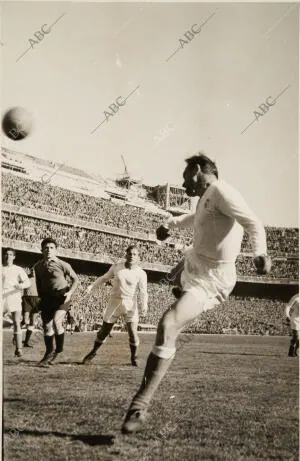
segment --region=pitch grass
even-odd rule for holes
[[[64,355],[61,363],[49,369],[36,368],[36,364],[44,352],[42,341],[37,339],[34,349],[26,349],[23,359],[14,359],[10,332],[4,332],[4,461],[80,461],[95,461],[126,460],[130,461],[171,460],[179,461],[208,460],[298,460],[298,359],[287,357],[289,337],[259,337],[182,335],[178,353],[166,378],[161,385],[151,407],[152,415],[145,432],[138,435],[125,436],[120,433],[120,427],[128,406],[141,380],[146,359],[154,338],[153,334],[141,334],[141,368],[135,369],[129,365],[129,352],[127,334],[114,333],[90,367],[77,364],[93,344],[94,335],[81,333],[67,336]]]

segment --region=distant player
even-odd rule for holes
[[[93,348],[83,360],[83,364],[87,364],[95,358],[97,351],[105,341],[119,317],[123,317],[126,323],[129,336],[129,340],[131,353],[131,364],[137,367],[137,351],[139,343],[139,338],[137,332],[139,318],[137,300],[137,293],[140,289],[142,308],[142,315],[146,314],[148,306],[147,281],[147,276],[145,271],[139,267],[139,255],[137,246],[132,245],[127,248],[125,261],[112,265],[107,273],[98,279],[86,289],[88,293],[104,284],[112,278],[112,290],[109,302],[104,314],[103,323],[102,327],[98,332]]]
[[[73,334],[75,330],[75,326],[76,322],[74,316],[72,314],[71,309],[67,311],[66,316],[66,333],[68,330],[71,334],[71,335]]]
[[[184,327],[201,314],[227,299],[236,284],[236,273],[235,262],[240,251],[243,234],[243,229],[250,235],[254,256],[254,264],[259,273],[267,273],[271,267],[271,261],[267,255],[266,238],[264,227],[248,206],[240,194],[232,187],[223,181],[218,179],[218,171],[215,163],[202,153],[187,159],[187,165],[183,174],[186,193],[189,197],[200,196],[195,213],[183,217],[171,218],[167,224],[158,228],[157,235],[160,240],[164,240],[170,235],[169,228],[183,228],[190,227],[194,229],[193,246],[186,251],[185,256],[184,269],[181,276],[182,295],[164,314],[158,326],[155,344],[149,356],[141,385],[131,404],[122,427],[122,433],[130,433],[140,431],[143,427],[147,418],[147,410],[151,400],[162,379],[166,373],[175,355],[176,349],[175,345],[176,339]]]
[[[42,241],[41,247],[43,255],[43,259],[36,263],[34,267],[36,276],[37,291],[41,299],[40,306],[44,332],[44,339],[46,347],[45,355],[39,364],[42,367],[47,367],[54,364],[58,361],[63,350],[64,342],[64,327],[63,325],[66,313],[70,306],[70,300],[79,283],[77,275],[69,264],[57,257],[57,244],[55,240],[51,238],[47,238]],[[54,338],[55,337],[56,348],[54,352]],[[69,279],[72,285],[69,288]]]
[[[38,314],[40,306],[40,299],[37,292],[35,272],[34,268],[32,268],[29,273],[30,287],[24,290],[24,294],[22,300],[23,319],[26,326],[26,333],[24,342],[23,347],[33,348],[33,346],[30,342],[31,335],[36,325],[37,319]]]
[[[4,252],[4,266],[2,269],[2,284],[3,306],[3,314],[9,313],[12,316],[14,332],[15,356],[20,358],[22,355],[22,333],[21,329],[22,311],[22,298],[23,290],[31,285],[26,273],[22,268],[14,264],[16,254],[15,250],[11,248],[7,248]]]
[[[299,348],[299,331],[300,327],[299,310],[299,294],[297,294],[292,297],[288,303],[285,308],[285,313],[286,319],[292,331],[292,338],[290,344],[288,355],[290,357],[297,357],[297,352]]]

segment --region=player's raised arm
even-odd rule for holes
[[[88,294],[92,291],[100,287],[104,284],[110,280],[114,277],[114,265],[112,265],[108,271],[102,276],[98,277],[94,283],[89,285],[86,290],[87,295]]]
[[[141,314],[145,316],[148,310],[148,300],[147,281],[147,275],[145,271],[142,271],[138,286],[140,292],[141,300]]]
[[[157,239],[162,241],[167,239],[170,235],[170,234],[169,230],[175,228],[192,228],[194,225],[195,213],[194,213],[183,216],[177,217],[171,217],[162,225],[158,227],[157,232],[156,230]]]
[[[262,223],[250,208],[241,194],[232,187],[226,184],[226,187],[222,189],[222,194],[219,195],[218,209],[224,214],[233,218],[240,224],[249,235],[253,252],[254,262],[257,272],[261,274],[269,273],[271,268],[271,260],[267,254],[267,250],[266,235],[264,227]]]
[[[169,218],[169,219],[166,224],[170,229],[175,228],[192,228],[194,225],[195,213],[191,213],[183,216]]]

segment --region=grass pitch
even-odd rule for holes
[[[43,356],[44,350],[41,338],[35,339],[35,349],[26,349],[22,359],[14,359],[11,341],[13,333],[5,331],[4,336],[4,461],[109,461],[113,460],[148,461],[188,461],[223,460],[227,461],[278,460],[298,460],[298,359],[287,357],[289,337],[218,336],[182,335],[178,345],[178,353],[151,406],[152,416],[145,431],[137,435],[125,436],[120,433],[120,427],[129,404],[141,381],[145,363],[154,339],[154,334],[141,334],[141,366],[138,370],[130,366],[128,341],[126,333],[114,333],[100,351],[94,362],[89,367],[78,364],[93,344],[94,334],[82,333],[67,336],[62,362],[48,369],[36,368],[37,361]]]

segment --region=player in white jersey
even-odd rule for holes
[[[100,277],[91,285],[87,288],[87,294],[96,288],[98,288],[108,281],[112,279],[112,290],[109,302],[104,314],[102,327],[97,334],[93,349],[87,355],[83,360],[83,364],[87,364],[93,360],[97,351],[105,341],[119,317],[123,317],[126,323],[129,336],[129,340],[131,353],[131,364],[137,367],[137,351],[139,343],[139,338],[137,332],[139,318],[137,296],[138,289],[140,291],[142,308],[142,315],[146,314],[148,307],[147,280],[146,272],[138,266],[139,260],[139,254],[136,246],[132,245],[127,248],[125,262],[118,263],[113,265],[106,274]]]
[[[23,289],[30,287],[30,282],[26,273],[22,268],[14,264],[16,254],[15,250],[11,248],[7,248],[4,253],[5,264],[2,270],[2,284],[3,306],[3,314],[8,313],[12,316],[14,332],[14,342],[16,346],[15,356],[20,357],[22,356],[22,333],[21,329],[22,311],[22,299]]]
[[[299,308],[299,294],[297,294],[292,297],[288,303],[285,308],[285,313],[286,319],[292,331],[292,338],[290,344],[288,355],[290,357],[297,357],[297,352],[299,348],[299,331],[300,327]]]
[[[243,233],[243,229],[250,235],[254,257],[254,263],[259,273],[267,273],[271,267],[271,259],[267,256],[266,237],[264,227],[247,205],[244,199],[235,189],[218,178],[218,171],[215,163],[202,153],[186,160],[187,164],[183,174],[186,193],[190,197],[199,196],[196,212],[190,215],[171,219],[157,230],[157,236],[161,241],[169,236],[169,228],[176,228],[192,227],[194,231],[193,246],[186,251],[181,281],[183,291],[182,295],[164,314],[158,325],[156,340],[148,359],[142,383],[131,404],[122,427],[122,433],[129,433],[136,432],[142,429],[147,418],[147,409],[158,386],[168,369],[175,355],[176,350],[175,343],[179,334],[188,323],[226,299],[235,286],[236,280],[235,261],[240,251]]]

